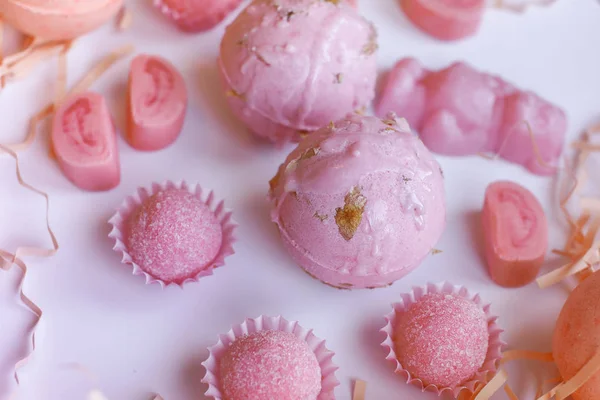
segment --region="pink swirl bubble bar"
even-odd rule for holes
[[[79,188],[91,191],[102,191],[112,189],[120,183],[120,167],[115,128],[104,97],[97,93],[87,92],[72,97],[63,103],[56,112],[53,120],[51,137],[52,147],[60,167],[66,177]]]
[[[383,116],[392,111],[407,119],[410,125],[419,132],[421,138],[431,151],[446,155],[459,156],[476,154],[480,152],[492,152],[509,161],[522,165],[533,173],[541,175],[554,175],[557,171],[557,165],[563,149],[567,126],[567,118],[564,111],[533,93],[519,90],[499,77],[480,72],[465,63],[457,62],[437,72],[427,70],[415,59],[407,58],[398,62],[391,71],[376,105],[376,115]]]

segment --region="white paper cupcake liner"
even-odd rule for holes
[[[122,253],[121,263],[132,265],[134,275],[144,275],[147,284],[158,283],[163,287],[171,285],[177,285],[181,287],[185,284],[191,282],[197,282],[200,278],[211,275],[214,269],[224,265],[226,257],[234,254],[233,245],[236,239],[233,234],[237,225],[232,219],[232,212],[225,208],[223,201],[216,200],[212,191],[205,192],[198,184],[189,186],[185,181],[178,183],[167,181],[161,184],[153,183],[150,188],[138,188],[135,194],[127,197],[108,223],[113,227],[108,236],[116,241],[113,250]],[[153,276],[145,271],[133,261],[128,251],[124,234],[129,217],[146,199],[157,193],[169,189],[180,189],[185,190],[207,205],[221,224],[223,237],[221,248],[213,260],[209,263],[207,267],[193,276],[186,279],[182,282],[166,282]]]
[[[423,391],[428,391],[436,393],[440,396],[444,393],[448,393],[457,398],[464,389],[474,393],[480,385],[484,385],[495,376],[502,356],[502,351],[506,344],[501,340],[500,336],[503,331],[497,323],[497,317],[490,313],[490,304],[484,304],[478,294],[473,295],[465,287],[455,286],[447,282],[435,284],[429,283],[424,286],[413,288],[412,292],[403,294],[400,301],[392,305],[393,309],[385,318],[387,323],[381,330],[386,336],[385,340],[381,343],[387,354],[386,359],[395,364],[395,373],[406,378],[407,383],[415,385]],[[435,293],[452,294],[474,302],[484,311],[488,322],[489,342],[488,351],[483,365],[473,378],[458,387],[440,387],[430,384],[426,386],[423,381],[411,375],[402,365],[396,355],[393,340],[393,333],[397,320],[397,313],[406,311],[410,306],[426,295]]]
[[[220,390],[219,363],[221,358],[231,344],[238,338],[253,333],[272,330],[292,333],[298,338],[306,342],[315,355],[320,365],[322,377],[322,390],[316,400],[335,400],[334,389],[340,384],[335,375],[338,368],[333,362],[334,353],[326,348],[325,341],[315,336],[312,330],[308,330],[302,327],[295,321],[288,321],[280,316],[274,317],[260,316],[254,319],[246,319],[242,324],[234,326],[227,334],[220,335],[217,344],[209,348],[209,356],[202,364],[207,372],[201,381],[209,386],[204,394],[217,400],[221,400],[223,395]]]

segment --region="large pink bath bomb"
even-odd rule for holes
[[[220,379],[222,383],[222,391],[226,400],[316,400],[321,391],[321,371],[317,358],[306,343],[290,333],[279,331],[261,331],[237,339],[227,350],[220,363]]]
[[[214,260],[221,247],[223,236],[221,225],[210,208],[194,195],[183,189],[168,189],[159,192],[146,199],[141,205],[129,218],[126,236],[126,244],[132,260],[144,271],[156,279],[166,282],[180,283],[206,269],[211,267],[210,263]]]
[[[555,328],[553,340],[553,356],[562,377],[565,381],[571,378],[581,370],[597,353],[600,347],[600,272],[596,272],[575,288],[568,298],[560,314]],[[571,395],[574,400],[596,400],[600,398],[600,372],[596,372],[578,391]]]
[[[332,286],[340,288],[369,288],[387,286],[417,267],[439,239],[445,226],[445,202],[443,176],[439,165],[423,144],[402,121],[380,119],[353,114],[338,122],[316,132],[304,140],[288,157],[271,182],[272,219],[278,225],[283,242],[293,259],[311,275]]]
[[[254,0],[227,29],[221,44],[220,69],[226,88],[229,103],[233,111],[256,135],[278,143],[298,139],[351,112],[367,106],[373,98],[376,78],[376,32],[373,26],[358,14],[353,7],[343,2],[304,0],[281,0],[277,2]]]
[[[418,378],[423,382],[423,386],[434,385],[440,388],[454,388],[463,384],[477,373],[485,361],[489,344],[487,317],[482,309],[472,301],[453,294],[435,293],[426,295],[410,306],[408,310],[398,315],[393,338],[396,355],[403,368],[411,374],[412,378]]]

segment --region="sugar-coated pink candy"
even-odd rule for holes
[[[316,400],[321,391],[321,371],[317,358],[306,343],[290,333],[279,331],[261,331],[240,338],[233,342],[224,355],[220,367],[220,379],[225,400]]]
[[[136,149],[149,151],[162,149],[173,143],[177,138],[182,130],[187,108],[187,90],[182,76],[172,64],[163,58],[147,55],[139,55],[132,61],[129,74],[128,95],[128,125],[127,138],[130,144]]]
[[[279,143],[299,139],[305,134],[312,132],[349,113],[367,106],[373,98],[375,89],[377,36],[374,27],[357,13],[354,8],[343,2],[304,0],[282,0],[275,2],[254,0],[227,29],[221,43],[220,68],[232,110],[255,135]]]
[[[499,77],[480,72],[465,63],[458,62],[436,72],[425,69],[416,59],[406,58],[398,62],[390,72],[376,106],[377,115],[383,116],[392,111],[405,118],[418,133],[430,150],[442,154],[458,156],[476,154],[480,152],[494,152],[509,161],[523,165],[532,172],[541,175],[551,175],[557,172],[556,167],[563,149],[567,126],[567,119],[564,111],[530,92],[521,91]],[[539,156],[534,146],[539,149]]]
[[[130,216],[126,231],[126,245],[133,261],[143,270],[150,275],[165,282],[180,283],[196,275],[201,271],[208,268],[220,250],[223,238],[221,225],[208,206],[184,189],[168,189],[159,192],[150,197]]]
[[[530,191],[516,183],[505,181],[491,183],[486,190],[482,215],[485,243],[485,254],[490,275],[497,284],[507,287],[520,287],[532,282],[536,277],[543,263],[548,246],[548,228],[545,213],[540,203]]]
[[[489,344],[489,338],[487,318],[483,310],[473,302],[453,294],[434,293],[426,295],[410,306],[408,310],[398,315],[393,338],[396,355],[399,361],[412,377],[420,379],[425,386],[434,385],[440,388],[453,388],[462,384],[474,376],[482,366],[486,358]]]
[[[386,120],[354,114],[309,136],[289,155],[271,182],[272,219],[278,225],[283,242],[293,259],[311,275],[325,283],[338,288],[369,288],[386,286],[399,279],[417,267],[438,241],[445,226],[445,201],[443,177],[439,165],[420,140],[402,122],[391,119]]]
[[[402,8],[407,17],[417,26],[425,32],[438,39],[448,41],[461,39],[474,35],[478,30],[482,20],[484,11],[486,7],[485,0],[399,0]]]
[[[568,380],[580,371],[597,353],[600,346],[600,272],[596,272],[587,278],[572,291],[563,307],[556,324],[553,339],[553,354],[554,360],[564,381]],[[588,381],[571,396],[575,400],[595,400],[600,399],[600,372],[596,372]]]
[[[87,92],[70,97],[59,107],[54,116],[51,136],[52,148],[59,165],[65,176],[79,188],[92,191],[100,191],[112,189],[120,183],[120,165],[116,134],[114,124],[104,97],[97,93]]]
[[[198,32],[210,30],[218,24],[241,4],[243,0],[154,0],[155,5],[182,30],[188,32]]]

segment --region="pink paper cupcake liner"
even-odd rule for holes
[[[506,344],[501,340],[500,336],[503,331],[497,323],[498,317],[491,314],[490,309],[490,304],[484,304],[478,294],[473,295],[465,287],[455,286],[447,282],[435,284],[429,283],[424,286],[416,287],[409,293],[402,294],[400,302],[393,304],[393,310],[385,316],[387,324],[380,330],[387,336],[381,344],[387,354],[386,360],[391,361],[395,366],[395,373],[405,377],[407,383],[415,385],[423,391],[435,392],[439,397],[444,393],[448,393],[457,398],[464,389],[474,393],[480,384],[484,385],[495,376],[502,356],[502,351]],[[455,387],[440,387],[431,384],[426,386],[423,381],[411,375],[402,365],[396,356],[394,344],[392,338],[397,319],[397,313],[406,311],[413,304],[426,295],[435,293],[446,294],[452,294],[472,301],[482,309],[487,317],[489,337],[489,347],[484,363],[477,374],[463,385]]]
[[[220,360],[230,345],[239,337],[258,332],[271,330],[291,333],[300,339],[306,342],[315,355],[320,365],[322,377],[322,389],[317,400],[335,400],[334,389],[340,384],[335,375],[338,368],[333,362],[334,353],[326,348],[325,341],[315,336],[312,331],[301,327],[297,321],[288,321],[280,316],[274,317],[260,316],[254,319],[246,319],[242,324],[235,326],[226,334],[220,335],[217,344],[209,348],[209,356],[202,364],[207,372],[201,381],[209,386],[204,395],[219,400],[223,398],[220,390],[219,367]]]
[[[144,275],[146,279],[146,284],[158,283],[163,287],[171,285],[177,285],[181,287],[188,282],[197,282],[200,278],[212,275],[214,269],[224,265],[226,257],[234,254],[233,244],[236,240],[233,234],[237,225],[232,219],[232,212],[224,207],[224,201],[217,201],[212,191],[206,192],[198,184],[189,186],[185,181],[178,183],[168,181],[161,184],[153,183],[150,188],[139,188],[135,194],[127,197],[108,223],[113,227],[108,236],[116,241],[112,249],[123,254],[121,262],[132,266],[134,275]],[[186,279],[180,283],[163,281],[146,272],[132,260],[127,248],[124,237],[125,227],[130,215],[148,198],[157,193],[169,189],[178,189],[185,190],[207,205],[221,224],[223,236],[221,248],[213,260],[209,263],[207,267],[195,275]]]

